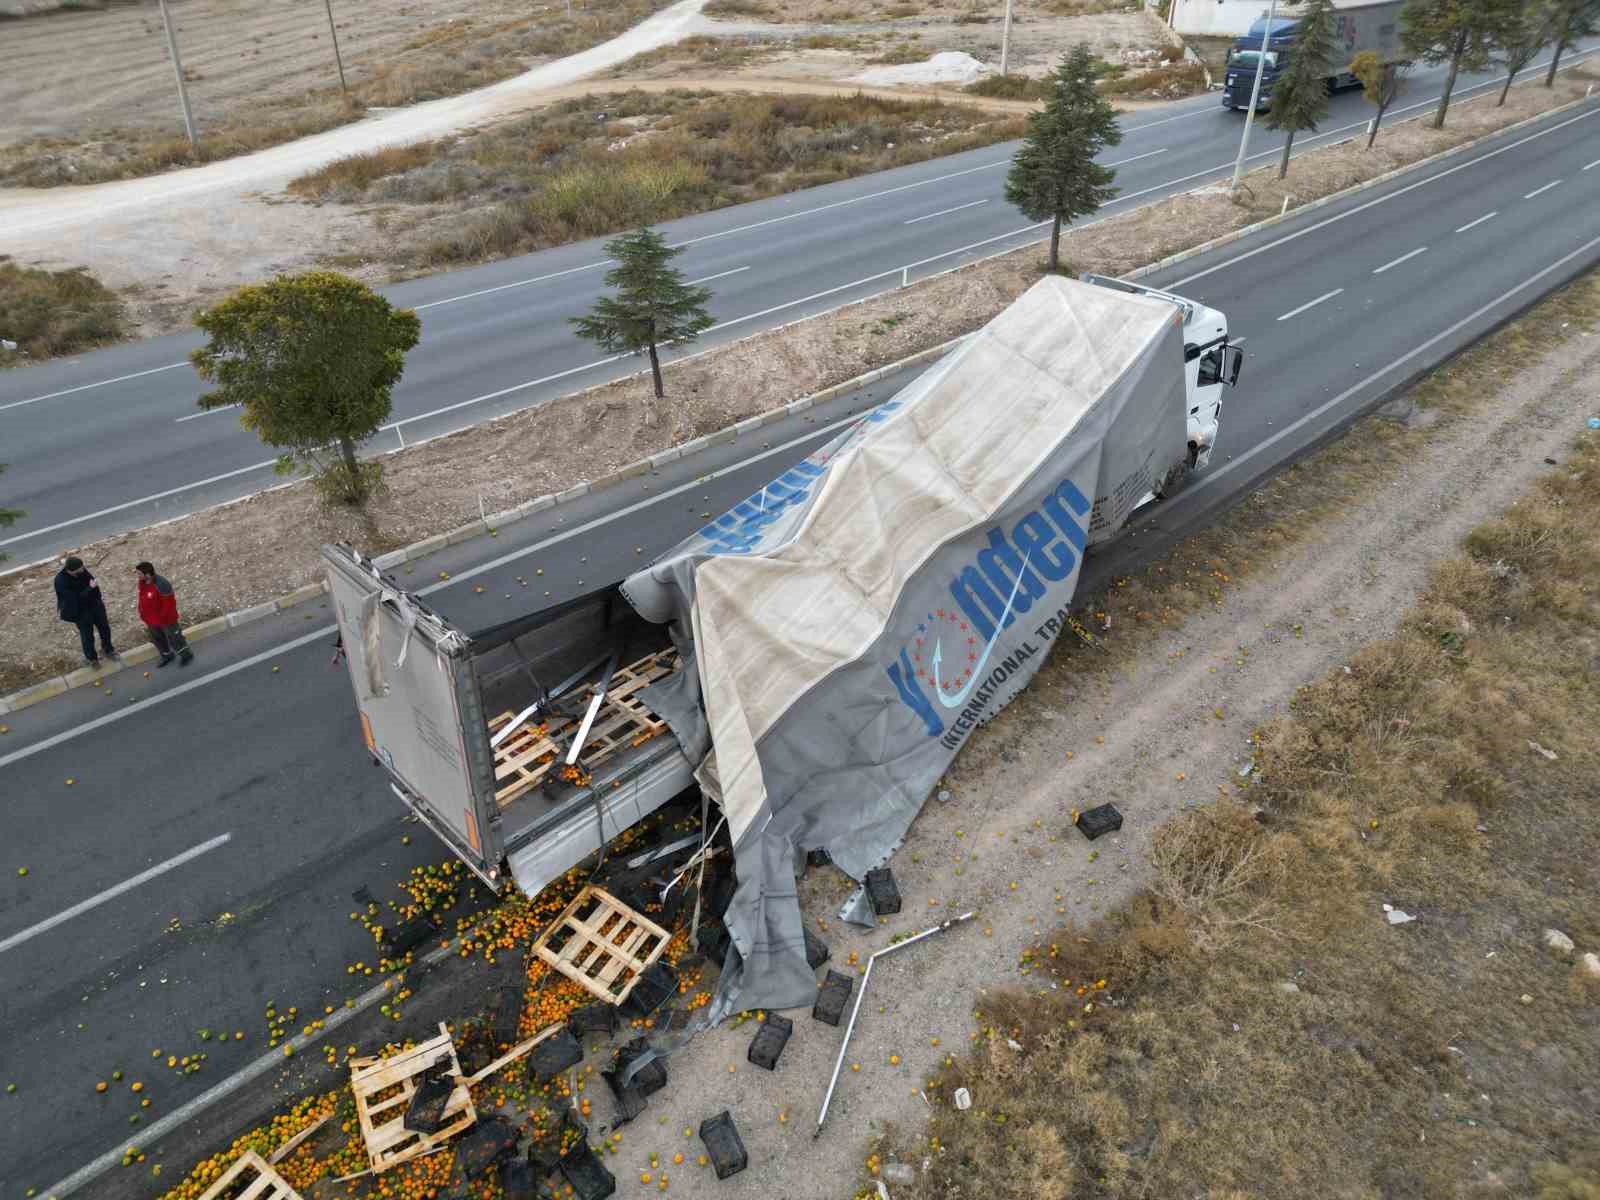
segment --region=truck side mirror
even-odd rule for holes
[[[1241,347],[1227,345],[1224,349],[1224,368],[1223,377],[1228,386],[1236,386],[1242,367],[1244,354]]]

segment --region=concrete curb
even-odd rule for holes
[[[963,335],[729,426],[624,466],[612,473],[553,494],[545,494],[514,507],[376,557],[373,562],[382,570],[409,563],[486,533],[493,536],[505,525],[656,471],[660,467],[718,445],[724,445],[849,391],[865,387],[891,374],[938,359],[970,335]],[[1126,279],[1143,278],[1423,168],[1470,151],[1491,140],[1573,110],[1589,101],[1585,96],[1275,216],[1249,225],[1130,272]],[[122,654],[122,663],[107,663],[100,669],[83,668],[0,697],[0,715],[14,713],[155,658],[153,647],[146,645]],[[283,596],[197,624],[184,631],[192,642],[263,619],[324,594],[325,583],[306,584]],[[816,314],[683,357],[682,362],[756,337],[772,334],[821,314]],[[829,313],[880,298],[878,294],[831,309]],[[951,271],[977,266],[995,256],[956,266]],[[1028,243],[1000,253],[1016,253],[1038,243]],[[574,394],[612,386],[613,380]]]

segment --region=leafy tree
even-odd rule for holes
[[[201,378],[218,386],[197,401],[202,410],[237,405],[242,408],[241,424],[284,452],[279,459],[280,472],[299,467],[315,477],[325,498],[355,505],[364,503],[381,479],[381,464],[359,462],[356,447],[379,429],[390,414],[392,388],[402,375],[405,353],[419,341],[420,322],[413,310],[399,310],[357,280],[332,272],[315,271],[245,288],[197,316],[196,323],[210,341],[189,356]]]
[[[1490,65],[1492,53],[1504,36],[1517,8],[1517,0],[1408,0],[1400,14],[1402,44],[1410,57],[1431,65],[1448,63],[1449,68],[1433,127],[1442,129],[1458,74],[1461,70],[1482,71]]]
[[[1377,112],[1371,124],[1367,148],[1373,145],[1384,114],[1404,89],[1405,77],[1411,64],[1405,61],[1383,61],[1374,51],[1363,51],[1352,58],[1350,71],[1362,82],[1365,98],[1376,106]]]
[[[590,315],[568,319],[580,337],[591,340],[608,353],[649,354],[656,400],[665,399],[658,347],[690,343],[715,323],[705,309],[713,294],[708,288],[690,286],[670,263],[684,248],[668,248],[662,235],[647,227],[606,242],[604,251],[618,264],[604,276],[605,285],[618,290],[615,296],[600,297]]]
[[[1286,132],[1278,178],[1286,176],[1295,134],[1302,130],[1315,130],[1328,111],[1328,78],[1333,74],[1334,34],[1334,11],[1330,0],[1309,0],[1298,20],[1295,41],[1285,68],[1278,78],[1264,122],[1270,128]]]
[[[1529,4],[1509,14],[1505,28],[1499,40],[1499,60],[1508,73],[1496,106],[1503,106],[1516,75],[1530,63],[1551,38],[1551,14]]]
[[[7,528],[26,515],[25,511],[7,508],[0,506],[0,528]],[[6,561],[8,556],[0,551],[0,562]],[[6,464],[0,462],[0,475],[6,470]]]
[[[1114,171],[1094,161],[1102,148],[1118,146],[1122,136],[1111,105],[1096,92],[1093,59],[1087,46],[1080,43],[1064,56],[1054,72],[1051,92],[1042,110],[1029,115],[1022,145],[1014,157],[1005,185],[1005,197],[1032,221],[1052,220],[1048,269],[1055,272],[1059,264],[1059,244],[1063,223],[1093,213],[1115,196]]]
[[[1552,87],[1563,51],[1571,48],[1580,40],[1600,32],[1600,0],[1553,0],[1550,13],[1551,40],[1553,45],[1553,56],[1545,81],[1546,88]]]

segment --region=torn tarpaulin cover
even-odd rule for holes
[[[675,622],[680,641],[693,642],[683,670],[695,672],[712,744],[696,774],[727,813],[740,883],[725,919],[734,944],[711,1017],[742,1009],[800,1007],[815,997],[795,892],[795,850],[825,847],[835,863],[858,881],[892,851],[966,737],[1026,685],[1063,627],[1085,545],[1109,537],[1186,454],[1182,333],[1179,309],[1165,301],[1051,276],[1039,282],[981,331],[859,423],[622,585],[628,600],[649,620]]]

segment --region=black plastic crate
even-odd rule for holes
[[[868,898],[876,916],[881,917],[901,912],[901,898],[890,868],[884,867],[868,871],[864,880]]]
[[[577,1200],[604,1200],[613,1195],[616,1189],[615,1179],[587,1142],[583,1142],[560,1161],[560,1172],[567,1184],[572,1188]]]
[[[832,1026],[838,1026],[853,990],[853,978],[830,969],[820,989],[812,1013],[814,1018]]]
[[[437,927],[426,916],[418,916],[392,929],[385,930],[380,947],[383,956],[391,960],[399,959],[432,937],[437,931]]]
[[[751,1063],[769,1070],[774,1070],[781,1054],[792,1033],[793,1025],[791,1020],[774,1013],[768,1013],[750,1045],[746,1056]]]
[[[524,996],[523,988],[506,986],[497,990],[489,1026],[490,1039],[498,1051],[499,1047],[508,1048],[516,1043]]]
[[[666,1085],[668,1079],[665,1060],[657,1056],[629,1076],[629,1068],[651,1050],[647,1039],[637,1038],[619,1049],[614,1068],[601,1072],[616,1100],[618,1108],[617,1124],[622,1124],[632,1120],[644,1111],[646,1098]]]
[[[803,930],[806,959],[811,969],[815,970],[828,960],[830,956],[829,946],[805,924]]]
[[[565,1156],[584,1143],[587,1137],[587,1128],[579,1118],[575,1109],[570,1104],[563,1110],[560,1122],[542,1135],[534,1135],[530,1141],[528,1159],[535,1166],[545,1172],[556,1169]]]
[[[1078,828],[1088,840],[1093,840],[1107,833],[1119,831],[1123,823],[1123,816],[1110,802],[1079,813],[1076,824]]]
[[[563,1027],[560,1031],[547,1038],[531,1051],[528,1060],[528,1067],[537,1083],[545,1083],[583,1060],[583,1049],[569,1027]]]
[[[699,1135],[706,1148],[713,1167],[719,1180],[725,1179],[745,1169],[748,1164],[748,1154],[728,1110],[702,1122],[699,1128]]]
[[[497,1118],[491,1118],[477,1123],[456,1141],[456,1165],[468,1180],[477,1178],[514,1152],[518,1136],[517,1129],[508,1122]]]
[[[644,971],[621,1006],[623,1014],[633,1019],[644,1019],[654,1014],[657,1010],[677,993],[677,974],[666,961],[658,960]]]
[[[443,1114],[454,1088],[454,1082],[447,1074],[447,1068],[441,1068],[424,1076],[413,1094],[403,1118],[403,1127],[416,1133],[435,1134],[444,1125]]]
[[[500,1187],[504,1200],[537,1200],[539,1179],[534,1169],[526,1159],[510,1158],[501,1162],[498,1173]]]
[[[568,1020],[569,1028],[579,1034],[599,1033],[608,1036],[616,1031],[620,1018],[616,1006],[604,1001],[597,1001],[580,1007],[572,1012]]]
[[[725,960],[727,948],[731,941],[729,933],[721,922],[708,924],[703,922],[698,929],[697,938],[699,949],[709,961],[720,967]]]
[[[805,852],[808,866],[817,867],[829,865],[832,861],[831,856],[826,848],[818,847]]]

